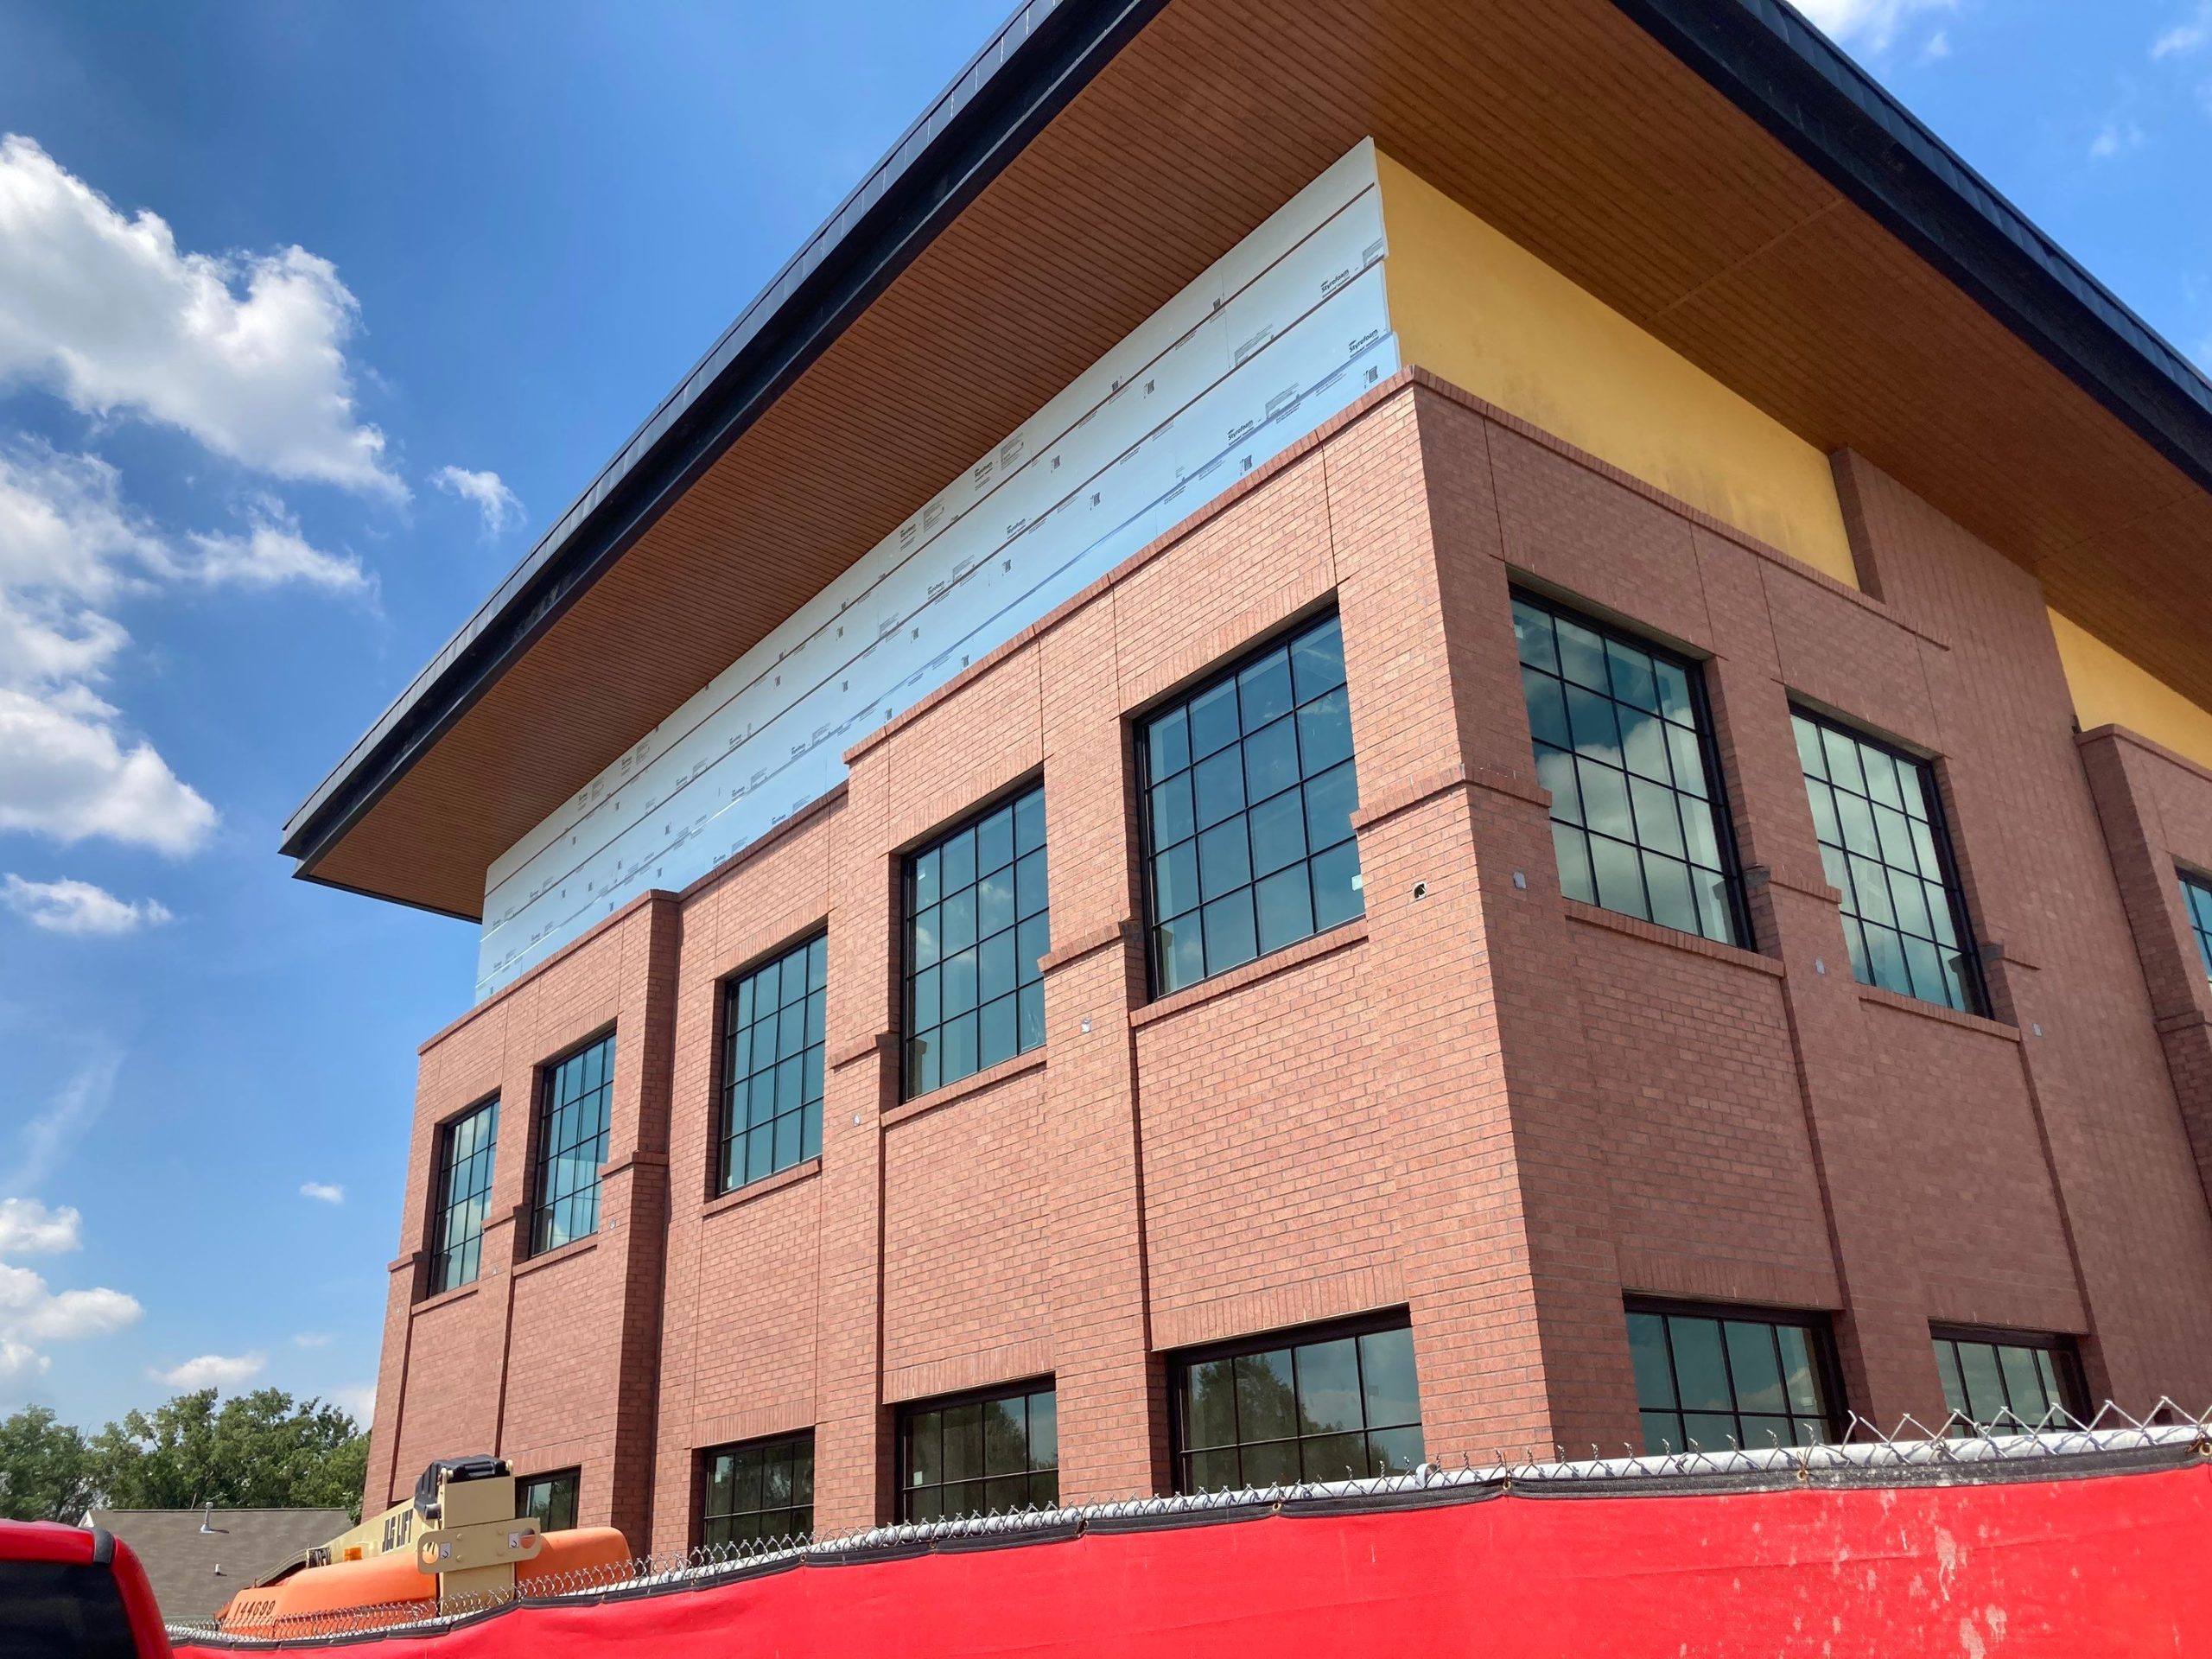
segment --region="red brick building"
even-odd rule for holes
[[[436,1456],[497,1450],[575,1515],[658,1548],[1025,1503],[1361,1474],[1528,1447],[1787,1442],[1877,1421],[2212,1400],[2212,390],[1802,25],[1722,1],[1459,9],[1171,3],[1019,15],[308,803],[289,830],[303,874],[485,922],[483,998],[424,1046],[368,1476],[373,1509]]]

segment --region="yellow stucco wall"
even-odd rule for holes
[[[1417,365],[1855,588],[1857,574],[1827,456],[1388,156],[1378,155],[1388,250],[1384,272],[1391,320],[1405,363]]]
[[[2050,620],[2081,728],[2086,732],[2107,724],[2121,725],[2172,750],[2202,766],[2212,768],[2212,714],[2171,689],[2141,667],[2056,611],[2050,612]]]
[[[1377,154],[1389,252],[1384,269],[1390,315],[1404,363],[1418,365],[1855,588],[1859,582],[1828,461],[1822,453],[1388,156]],[[2212,769],[2212,715],[2055,610],[2050,619],[2082,729],[2120,724]]]

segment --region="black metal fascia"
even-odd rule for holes
[[[1615,0],[1615,5],[1821,175],[2194,480],[2212,490],[2212,383],[1783,0]]]
[[[280,851],[311,868],[685,490],[772,404],[1158,11],[1166,0],[1035,0],[1019,10],[734,324],[517,567],[289,819]]]

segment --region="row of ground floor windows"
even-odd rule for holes
[[[1841,1387],[1825,1316],[1767,1312],[1751,1313],[1650,1304],[1630,1306],[1628,1325],[1645,1452],[1657,1453],[1810,1445],[1840,1437],[1842,1429]],[[2072,1341],[2057,1336],[1937,1326],[1931,1334],[1954,1435],[2027,1431],[2079,1420],[2086,1399]]]
[[[1203,1493],[1409,1473],[1424,1459],[1420,1397],[1410,1328],[1402,1321],[1313,1330],[1181,1356],[1170,1367],[1176,1491]],[[1636,1303],[1626,1317],[1646,1453],[1815,1444],[1841,1433],[1840,1389],[1823,1316]],[[909,1406],[899,1412],[898,1520],[910,1523],[1053,1505],[1058,1499],[1057,1395],[1048,1382]],[[2079,1419],[2085,1395],[2070,1339],[2046,1335],[1938,1327],[1932,1339],[1955,1434],[2026,1430]],[[709,1546],[768,1548],[812,1533],[815,1444],[810,1432],[710,1449],[701,1459],[700,1539]],[[518,1485],[519,1509],[550,1532],[576,1525],[581,1473],[574,1469],[526,1478]]]
[[[1402,1313],[1191,1351],[1169,1363],[1173,1483],[1182,1494],[1239,1491],[1409,1473],[1424,1460],[1421,1398],[1411,1330]],[[1837,1367],[1825,1315],[1631,1301],[1626,1321],[1646,1454],[1810,1445],[1841,1437],[1845,1426]],[[1048,1378],[978,1394],[910,1403],[898,1412],[896,1520],[912,1523],[1052,1506],[1059,1500],[1058,1395]],[[2070,1338],[1939,1326],[1931,1334],[1955,1434],[2019,1432],[2079,1420],[2085,1398]],[[809,1536],[813,1528],[815,1438],[808,1432],[709,1449],[700,1456],[699,1538],[709,1547],[765,1548]],[[572,1471],[524,1483],[531,1513],[575,1516],[575,1475]]]

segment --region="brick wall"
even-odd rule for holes
[[[1865,591],[1847,588],[1414,371],[1402,376],[853,751],[848,785],[682,894],[651,894],[427,1045],[373,1443],[370,1502],[404,1490],[429,1456],[492,1448],[530,1467],[583,1466],[582,1513],[662,1548],[694,1537],[702,1447],[812,1427],[819,1528],[870,1522],[891,1507],[898,1402],[1049,1374],[1058,1389],[1063,1496],[1077,1500],[1162,1488],[1169,1478],[1163,1356],[1186,1345],[1395,1306],[1410,1309],[1431,1456],[1636,1440],[1624,1293],[1830,1311],[1851,1407],[1873,1417],[1941,1416],[1930,1319],[2075,1334],[2099,1395],[2212,1401],[2212,1005],[2171,889],[2174,857],[2212,868],[2212,779],[2118,733],[2077,740],[2035,582],[1853,455],[1835,463]],[[1342,617],[1360,782],[1364,919],[1164,998],[1147,996],[1130,717],[1276,628],[1333,603]],[[1707,660],[1707,678],[1754,925],[1751,949],[1712,944],[1562,897],[1521,697],[1507,595],[1530,582]],[[914,1102],[900,1100],[897,1022],[900,855],[997,792],[1043,776],[1053,908],[1044,1048]],[[1794,696],[1935,756],[1990,978],[1993,1018],[1957,1014],[1855,984],[1814,836],[1788,717]],[[722,982],[826,925],[831,964],[821,1157],[734,1194],[713,1194]],[[515,1248],[534,1068],[610,1023],[620,1033],[615,1128],[601,1237],[531,1262]],[[486,1275],[469,1289],[418,1301],[433,1126],[497,1088],[507,1102]]]

